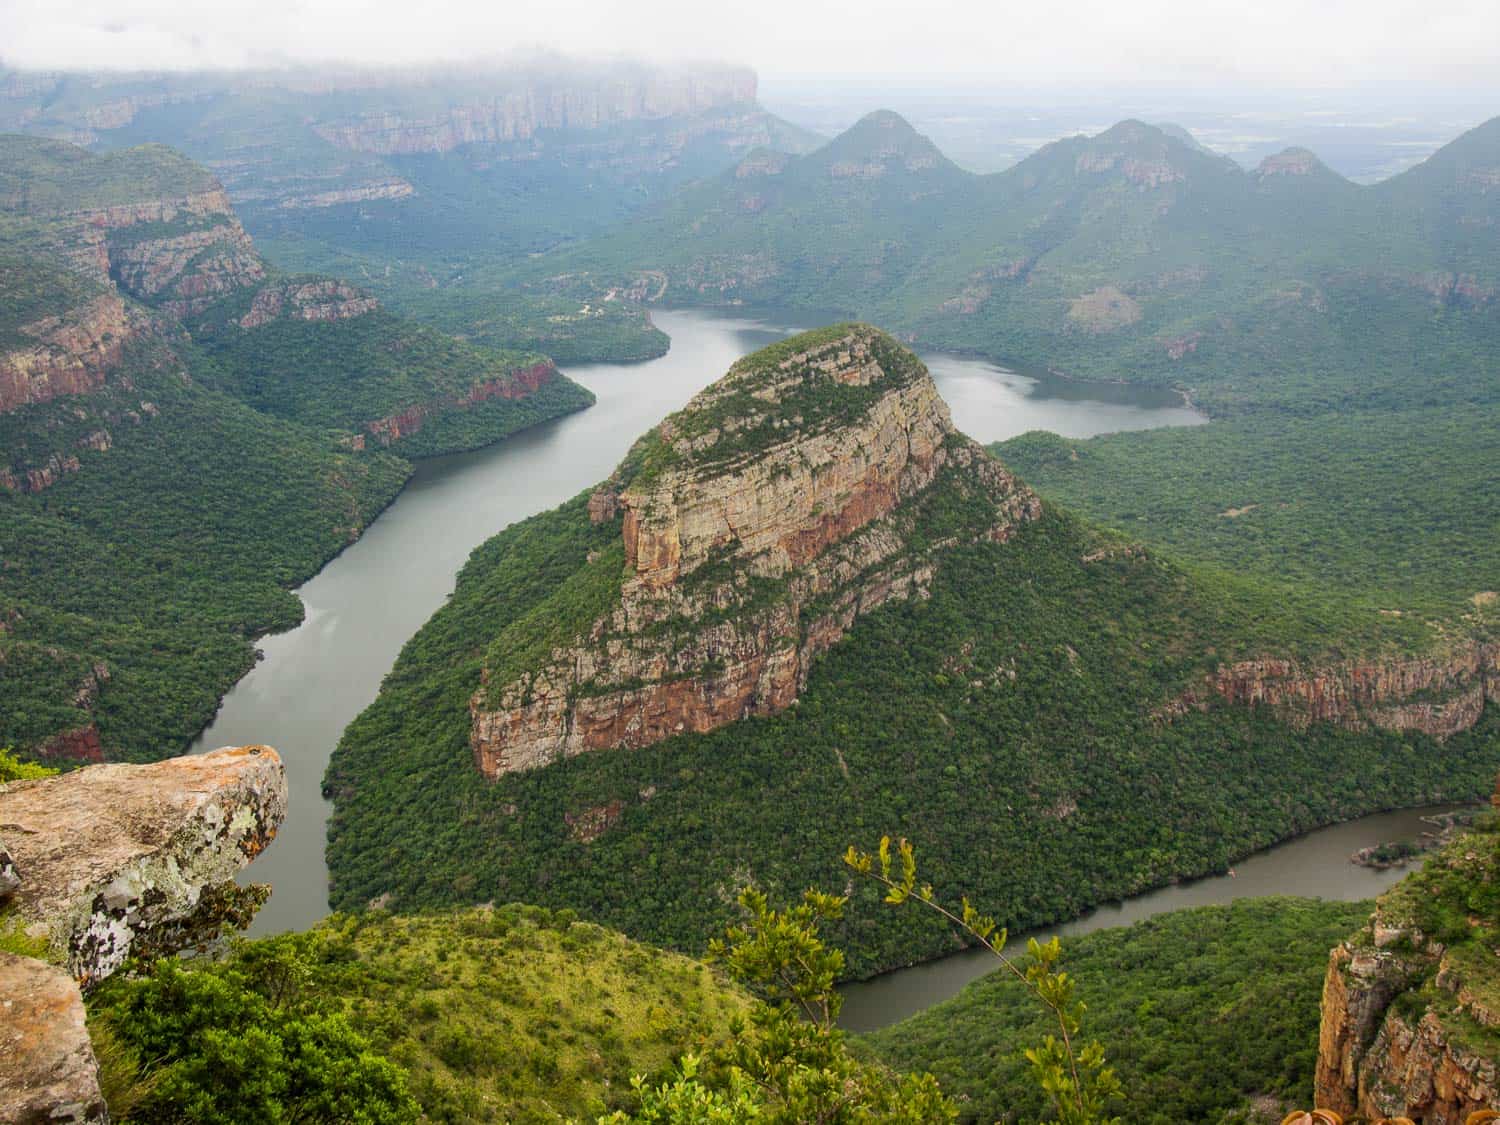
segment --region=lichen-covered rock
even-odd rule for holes
[[[76,983],[63,969],[32,959],[0,951],[0,1123],[7,1125],[59,1125],[63,1123],[104,1123],[110,1119],[99,1087],[98,1066],[86,1027],[83,999]]]
[[[619,592],[576,637],[520,667],[502,639],[471,704],[471,742],[477,766],[488,776],[538,767],[589,750],[645,746],[683,731],[704,732],[748,716],[775,714],[798,699],[815,658],[839,640],[858,617],[893,599],[920,596],[929,585],[939,553],[954,542],[913,535],[939,479],[976,503],[971,536],[1005,540],[1019,522],[1039,515],[1039,500],[996,461],[953,429],[947,408],[921,361],[882,332],[857,324],[808,334],[741,360],[728,374],[643,438],[588,505],[592,521],[619,525],[618,548],[589,564],[598,587]]]
[[[283,764],[271,747],[235,747],[144,765],[97,765],[52,777],[0,786],[0,817],[12,855],[25,876],[11,905],[30,933],[47,940],[52,954],[87,986],[109,975],[132,953],[176,949],[217,932],[224,920],[239,921],[264,894],[233,887],[233,876],[271,842],[285,814],[287,793]]]
[[[0,838],[0,903],[4,902],[20,885],[20,875],[15,863],[3,840]]]

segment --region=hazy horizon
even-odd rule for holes
[[[0,62],[15,68],[58,70],[179,70],[261,68],[301,64],[416,65],[487,58],[519,50],[559,50],[571,55],[639,58],[656,62],[717,61],[751,67],[766,81],[801,80],[1044,86],[1050,89],[1076,82],[1144,87],[1189,84],[1236,88],[1268,84],[1312,90],[1348,89],[1372,83],[1441,82],[1443,88],[1500,89],[1500,5],[1464,0],[1437,8],[1404,0],[1334,0],[1313,10],[1291,0],[1271,0],[1258,6],[1154,0],[1124,5],[1087,0],[1064,9],[983,4],[972,0],[932,0],[916,20],[905,2],[874,0],[853,17],[841,6],[767,0],[751,9],[715,11],[685,0],[644,0],[627,8],[589,0],[557,0],[544,11],[485,8],[458,0],[430,0],[418,15],[391,0],[227,0],[207,7],[179,0],[6,0],[0,8]]]

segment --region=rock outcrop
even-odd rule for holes
[[[119,365],[127,348],[150,330],[149,318],[128,306],[116,292],[100,293],[82,304],[19,327],[16,334],[28,342],[0,351],[0,414],[68,395],[86,395],[101,389]]]
[[[29,934],[46,942],[52,956],[85,986],[112,974],[130,954],[183,948],[248,906],[233,884],[233,875],[270,843],[285,813],[287,792],[281,758],[269,746],[231,748],[144,765],[98,765],[39,780],[19,781],[0,786],[0,825],[21,880],[8,906]]]
[[[320,278],[306,281],[267,284],[256,292],[249,310],[238,321],[239,327],[246,330],[257,328],[283,317],[315,322],[325,322],[351,319],[376,310],[379,306],[377,299],[340,280]]]
[[[551,359],[501,372],[494,377],[477,381],[465,393],[414,404],[396,413],[364,423],[365,434],[357,435],[352,447],[363,450],[366,446],[366,437],[382,447],[387,447],[420,431],[433,416],[450,410],[467,408],[492,399],[516,400],[529,396],[560,375]]]
[[[488,776],[534,768],[586,751],[647,745],[684,731],[704,732],[751,715],[771,715],[796,701],[816,657],[838,641],[857,617],[891,600],[922,594],[948,541],[913,545],[912,532],[928,501],[944,487],[987,501],[990,518],[972,534],[1001,540],[1040,511],[1039,500],[995,461],[955,430],[925,366],[888,336],[865,326],[842,326],[792,339],[749,357],[644,438],[589,503],[590,519],[619,526],[615,547],[589,562],[589,587],[605,592],[597,614],[519,667],[505,635],[496,641],[482,687],[471,700],[471,742],[477,767]]]
[[[1424,870],[1382,896],[1367,927],[1331,952],[1324,988],[1315,1090],[1317,1104],[1369,1121],[1404,1116],[1429,1125],[1462,1125],[1474,1111],[1500,1108],[1500,991],[1500,957],[1495,950],[1500,921],[1474,904],[1491,899],[1500,868],[1500,824],[1493,816],[1434,855]]]
[[[53,225],[52,238],[62,256],[81,272],[101,283],[116,282],[128,295],[163,308],[176,317],[193,315],[242,288],[259,283],[265,276],[265,267],[221,187],[216,184],[209,190],[118,205],[48,215]]]
[[[1307,667],[1285,659],[1264,659],[1223,665],[1208,677],[1207,691],[1195,690],[1183,698],[1186,705],[1203,706],[1214,695],[1235,704],[1269,708],[1290,725],[1303,730],[1312,722],[1329,722],[1354,730],[1373,728],[1424,733],[1440,740],[1473,726],[1482,715],[1486,701],[1500,701],[1500,643],[1474,642],[1457,646],[1445,653],[1423,657],[1353,662],[1325,667]]]
[[[16,1125],[92,1125],[109,1121],[109,1115],[100,1089],[98,1067],[86,1026],[83,997],[66,971],[30,958],[0,951],[0,1122]]]

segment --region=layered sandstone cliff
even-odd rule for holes
[[[314,127],[319,136],[337,146],[352,151],[387,155],[448,152],[462,145],[527,140],[542,130],[588,130],[628,121],[653,120],[698,114],[711,109],[752,105],[756,95],[756,78],[752,71],[726,68],[680,73],[654,72],[618,76],[596,81],[522,80],[503,90],[450,103],[435,111],[418,110],[419,100],[387,95],[388,107],[345,118],[318,122]]]
[[[61,396],[89,394],[102,388],[121,360],[127,347],[149,330],[149,318],[129,307],[116,292],[104,292],[81,304],[19,327],[16,334],[24,342],[10,348],[0,348],[0,415],[25,406],[44,403]]]
[[[46,216],[51,226],[45,239],[76,269],[97,282],[116,282],[130,296],[162,307],[178,318],[196,314],[227,295],[262,281],[266,269],[220,186],[210,189],[110,206],[63,212]]]
[[[1435,854],[1423,871],[1381,897],[1371,921],[1361,932],[1332,951],[1323,991],[1319,1051],[1315,1083],[1317,1104],[1371,1121],[1404,1116],[1429,1125],[1463,1125],[1475,1111],[1500,1108],[1500,954],[1496,952],[1500,921],[1485,903],[1493,902],[1500,873],[1500,825],[1492,819]]]
[[[641,440],[589,505],[593,522],[618,525],[616,549],[599,553],[588,585],[608,591],[602,612],[520,668],[503,635],[492,650],[483,686],[471,700],[473,750],[477,766],[488,776],[529,769],[590,750],[645,746],[680,732],[704,732],[744,717],[776,713],[796,701],[815,658],[839,640],[858,616],[892,599],[921,594],[947,542],[913,544],[912,533],[928,501],[942,489],[957,489],[988,501],[989,519],[971,535],[1002,539],[1040,510],[1038,500],[995,461],[955,430],[925,366],[886,335],[861,325],[805,334],[750,357]]]
[[[1353,730],[1375,729],[1418,732],[1441,740],[1473,726],[1482,716],[1486,701],[1500,701],[1500,644],[1478,640],[1454,645],[1441,652],[1425,656],[1349,662],[1326,666],[1305,666],[1291,660],[1270,658],[1223,665],[1210,675],[1204,688],[1185,693],[1182,704],[1201,707],[1214,697],[1249,707],[1265,707],[1295,728],[1304,729],[1313,722],[1327,722]]]

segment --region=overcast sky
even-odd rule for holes
[[[1322,87],[1389,80],[1500,87],[1500,0],[1119,0],[860,0],[836,4],[822,0],[259,0],[0,0],[0,60],[14,66],[45,68],[195,68],[345,60],[379,63],[427,62],[545,46],[571,53],[617,53],[660,59],[709,59],[745,63],[769,77],[894,76],[1002,83],[1092,80],[1097,83],[1188,82],[1236,85],[1267,83]]]

